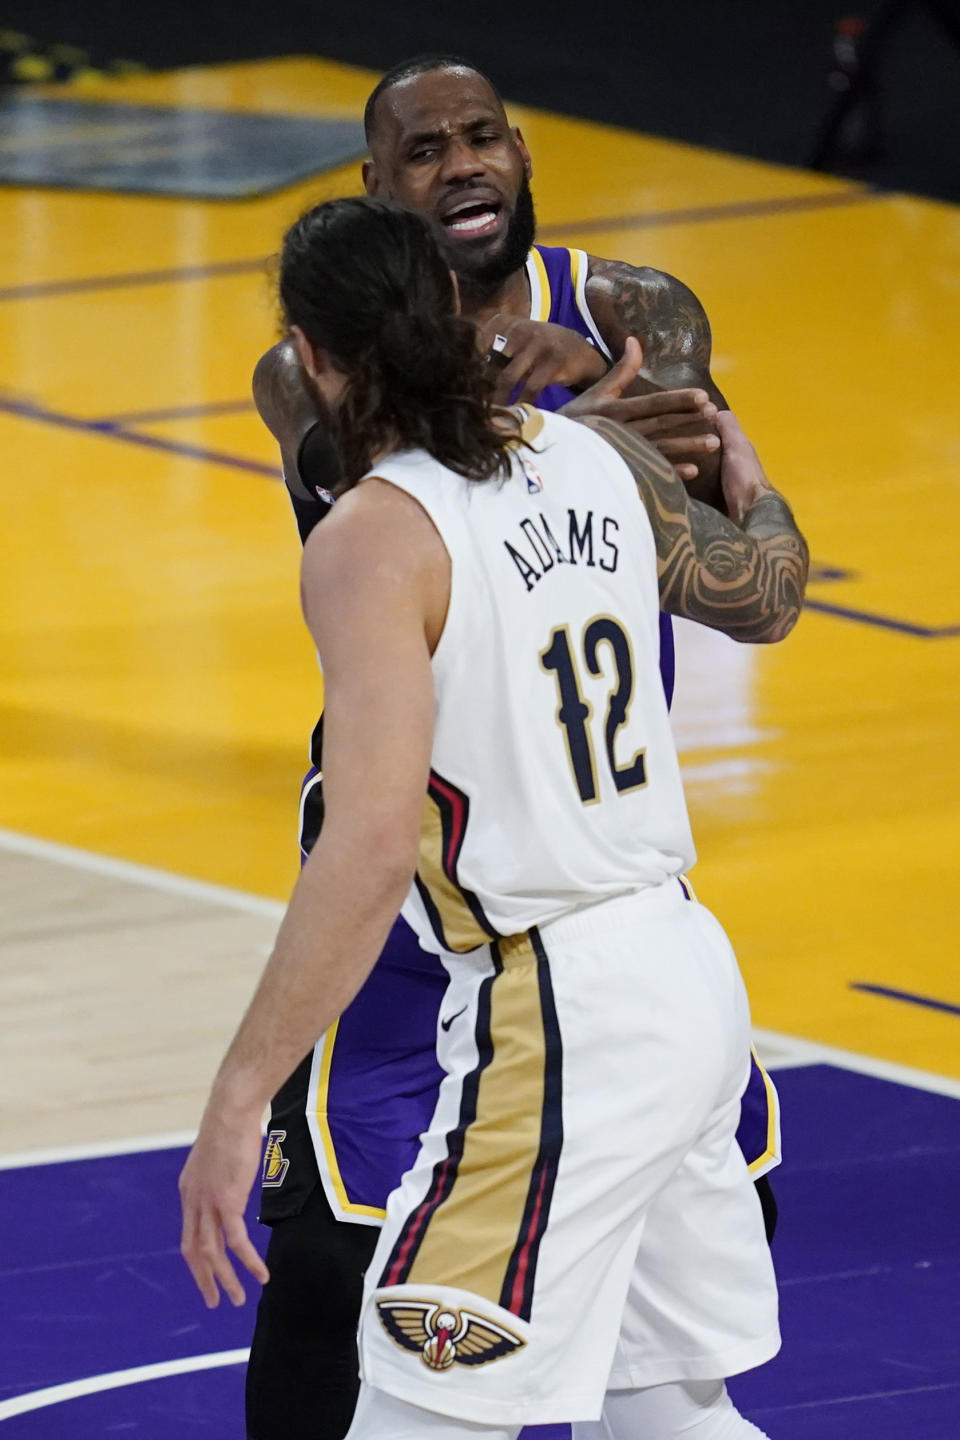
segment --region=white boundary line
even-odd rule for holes
[[[960,1099],[960,1080],[904,1066],[761,1028],[754,1028],[754,1041],[777,1052],[777,1059],[764,1059],[765,1068],[771,1071],[825,1064],[944,1096]],[[0,1155],[0,1171],[139,1153],[170,1148],[186,1148],[194,1142],[196,1132],[191,1130],[148,1135]]]
[[[280,921],[286,908],[282,902],[48,841],[0,828],[0,850],[25,855],[213,905]],[[960,1080],[757,1027],[753,1034],[758,1044],[778,1052],[778,1058],[767,1067],[773,1070],[819,1064],[827,1064],[907,1086],[960,1099]],[[0,1170],[99,1158],[190,1145],[195,1137],[194,1131],[181,1131],[0,1155]]]
[[[92,1376],[15,1396],[0,1402],[0,1422],[13,1417],[72,1399],[167,1377],[244,1363],[249,1358],[249,1348],[193,1356]]]
[[[110,1157],[172,1148],[189,1147],[196,1137],[196,1130],[172,1132],[46,1148],[0,1155],[0,1171],[43,1165]]]
[[[282,918],[286,908],[283,902],[118,859],[32,837],[0,828],[0,851],[24,855],[125,882],[145,886],[155,890],[278,921]]]
[[[770,1069],[781,1069],[820,1064],[826,1064],[907,1086],[960,1099],[960,1080],[873,1057],[756,1027],[753,1035],[762,1047],[767,1045],[779,1051],[783,1057],[770,1065]]]

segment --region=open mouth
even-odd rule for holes
[[[471,239],[487,237],[497,232],[501,226],[501,207],[499,203],[485,199],[464,201],[454,207],[442,216],[442,222],[448,234],[455,238]]]

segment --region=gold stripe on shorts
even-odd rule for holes
[[[530,937],[523,934],[492,947],[502,967],[490,984],[488,1035],[477,1034],[481,1065],[487,1043],[489,1059],[479,1075],[474,1116],[467,1124],[452,1189],[432,1215],[404,1284],[453,1285],[499,1305],[527,1210],[533,1172],[541,1150],[546,1064],[544,1021],[537,956]]]

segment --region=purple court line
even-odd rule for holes
[[[0,1280],[12,1277],[61,1272],[83,1269],[97,1262],[82,1258],[68,1260],[59,1260],[45,1264],[30,1263],[21,1267],[0,1269]],[[110,1255],[110,1264],[127,1265],[138,1261],[147,1260],[163,1259],[180,1255],[179,1246],[172,1245],[165,1248]]]
[[[819,565],[815,562],[811,562],[808,578],[808,583],[821,583],[838,581],[853,580],[859,578],[857,572],[840,568],[835,566]]]
[[[175,283],[251,273],[264,269],[268,257],[257,258],[155,270],[36,283],[0,289],[0,301],[45,298],[54,296]]]
[[[883,197],[884,192],[854,188],[824,195],[788,196],[714,206],[612,216],[604,219],[567,222],[541,227],[541,238],[553,238],[614,229],[638,229],[713,221],[849,205]],[[0,302],[35,299],[108,290],[168,284],[252,273],[265,270],[269,257],[264,257],[183,267],[35,283],[0,289]]]
[[[818,612],[867,625],[890,630],[918,638],[929,639],[951,638],[960,635],[960,625],[936,627],[925,626],[861,610],[840,606],[817,600],[807,599],[804,603],[804,609]]]
[[[112,421],[84,420],[30,404],[0,398],[0,412],[144,447],[266,476],[272,479],[282,479],[282,472],[279,468],[224,452],[171,440],[124,428]],[[807,609],[920,638],[948,638],[960,634],[960,625],[936,628],[923,626],[888,617],[808,599],[804,604]],[[829,578],[840,578],[838,573]]]
[[[253,399],[247,398],[240,400],[234,400],[201,404],[99,417],[90,423],[121,428],[134,424],[158,423],[170,420],[195,418],[245,412],[254,409]]]
[[[960,1006],[947,1002],[884,986],[863,982],[850,982],[849,987],[854,990],[935,1010],[946,1013],[960,1016]]]
[[[787,196],[719,205],[687,208],[658,212],[641,212],[573,222],[566,222],[540,227],[539,237],[561,238],[588,233],[599,233],[611,230],[660,228],[673,225],[707,223],[711,221],[755,217],[776,214],[834,208],[886,198],[889,192],[857,187],[822,195]]]
[[[60,427],[203,461],[276,479],[282,478],[282,471],[278,468],[242,457],[204,447],[192,445],[122,428],[111,423],[80,419],[32,405],[0,398],[0,412]]]
[[[945,1383],[871,1392],[792,1403],[774,1406],[750,1407],[751,1416],[762,1418],[766,1416],[796,1411],[821,1409],[829,1407],[879,1399],[888,1399],[923,1394],[930,1394],[950,1391],[960,1388],[960,1382],[945,1382]]]

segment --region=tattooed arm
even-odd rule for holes
[[[710,373],[712,334],[707,316],[696,295],[674,277],[656,269],[590,257],[586,296],[597,326],[614,356],[622,354],[628,337],[634,335],[643,349],[643,369],[627,396],[695,389],[705,393],[710,403],[723,410],[727,404]],[[719,476],[719,453],[705,454],[693,438],[716,433],[710,415],[690,417],[679,415],[670,417],[668,430],[647,435],[673,463],[694,460],[699,472],[689,488],[694,497],[722,510],[723,499]]]
[[[704,389],[719,409],[727,406],[710,373],[712,337],[708,318],[698,298],[683,284],[670,274],[648,267],[635,267],[624,262],[605,260],[590,256],[586,294],[590,309],[607,345],[616,356],[622,353],[628,335],[636,336],[643,348],[644,374],[659,388],[671,390],[692,387]]]
[[[713,627],[740,641],[759,643],[779,641],[794,627],[802,606],[808,569],[808,549],[784,498],[769,485],[754,449],[729,411],[717,416],[723,442],[722,484],[730,518],[688,497],[684,485],[654,449],[610,420],[591,418],[582,421],[616,449],[631,470],[652,525],[657,548],[660,595],[663,610]]]
[[[279,444],[286,483],[295,497],[302,499],[315,498],[302,486],[297,467],[298,451],[305,435],[318,419],[317,412],[302,377],[302,372],[292,345],[285,340],[275,345],[260,358],[254,372],[252,385],[254,402],[260,416]]]
[[[317,409],[303,378],[301,367],[291,344],[283,340],[262,356],[255,369],[253,379],[253,395],[258,412],[280,446],[284,475],[302,541],[330,510],[325,492],[336,492],[340,477],[339,461],[325,429],[320,422]]]

